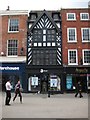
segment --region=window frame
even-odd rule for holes
[[[77,49],[68,49],[68,65],[78,65],[78,60]],[[69,54],[70,56],[70,51],[75,51],[76,53],[76,63],[70,63]]]
[[[19,31],[19,19],[15,18],[10,18],[9,20],[8,18],[8,33],[18,33]],[[16,31],[11,31],[9,30],[10,28],[10,20],[18,20],[18,30]]]
[[[76,21],[76,13],[67,13],[67,20],[70,21]],[[70,19],[68,18],[69,14],[73,14],[74,15],[74,19]]]
[[[89,13],[80,13],[80,20],[83,21],[88,21],[89,19]],[[88,19],[83,19],[82,16],[83,14],[87,14],[88,15]]]
[[[68,43],[76,43],[77,41],[77,31],[75,27],[71,28],[67,28],[67,35]],[[74,29],[75,31],[75,40],[69,40],[69,31],[70,29]]]
[[[83,44],[85,42],[90,42],[90,28],[81,28],[81,32],[82,40]],[[83,40],[83,30],[85,29],[89,29],[89,40]]]
[[[18,57],[18,40],[16,39],[11,39],[7,40],[7,57]],[[17,42],[17,55],[8,55],[9,50],[8,49],[8,41],[10,40],[16,40]]]
[[[85,63],[84,60],[84,52],[86,51],[90,51],[90,49],[84,49],[82,50],[83,60],[83,65],[90,65],[90,63]]]

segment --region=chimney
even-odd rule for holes
[[[11,10],[10,9],[10,7],[8,5],[7,11]]]

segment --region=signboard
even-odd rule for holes
[[[71,75],[67,75],[66,80],[66,88],[68,89],[72,89],[72,76]]]
[[[57,87],[57,79],[50,79],[50,87]]]
[[[32,77],[32,86],[38,86],[38,77]]]

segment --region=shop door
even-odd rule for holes
[[[48,76],[47,75],[43,75],[41,79],[41,93],[47,93],[48,89]]]

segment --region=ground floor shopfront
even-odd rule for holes
[[[51,93],[62,93],[75,92],[75,87],[78,80],[81,80],[82,84],[82,91],[84,92],[88,92],[88,90],[90,87],[90,74],[88,72],[90,68],[88,67],[72,67],[66,66],[68,67],[52,67],[46,66],[48,67],[43,68],[39,66],[40,67],[34,67],[36,66],[32,67],[32,66],[30,67],[26,67],[26,71],[27,87],[27,92],[33,92],[48,93],[46,92],[51,91]]]
[[[53,66],[44,66],[46,67],[38,66],[29,66],[29,67],[24,63],[2,63],[2,65],[0,67],[0,72],[2,76],[0,79],[1,79],[2,83],[2,90],[5,90],[5,84],[8,79],[12,80],[11,81],[12,86],[13,90],[12,88],[13,91],[18,80],[20,80],[22,85],[23,91],[24,92],[33,92],[48,93],[48,91],[51,91],[53,93],[62,93],[75,92],[76,81],[81,80],[82,84],[82,90],[83,92],[87,92],[90,91],[90,67],[84,66],[83,67],[81,66],[75,67],[77,66],[70,67],[72,66],[64,66],[66,67],[60,66],[62,67],[58,66],[57,67]]]
[[[21,82],[21,84],[24,91],[25,91],[26,87],[25,88],[26,84],[25,86],[26,81],[25,83],[26,78],[25,73],[26,75],[25,71],[26,73],[25,68],[25,63],[2,63],[0,67],[0,72],[2,76],[1,79],[2,77],[2,91],[5,91],[5,84],[7,81],[8,80],[12,81],[11,82],[12,87],[12,91],[14,91],[15,87],[15,85],[19,79]]]

